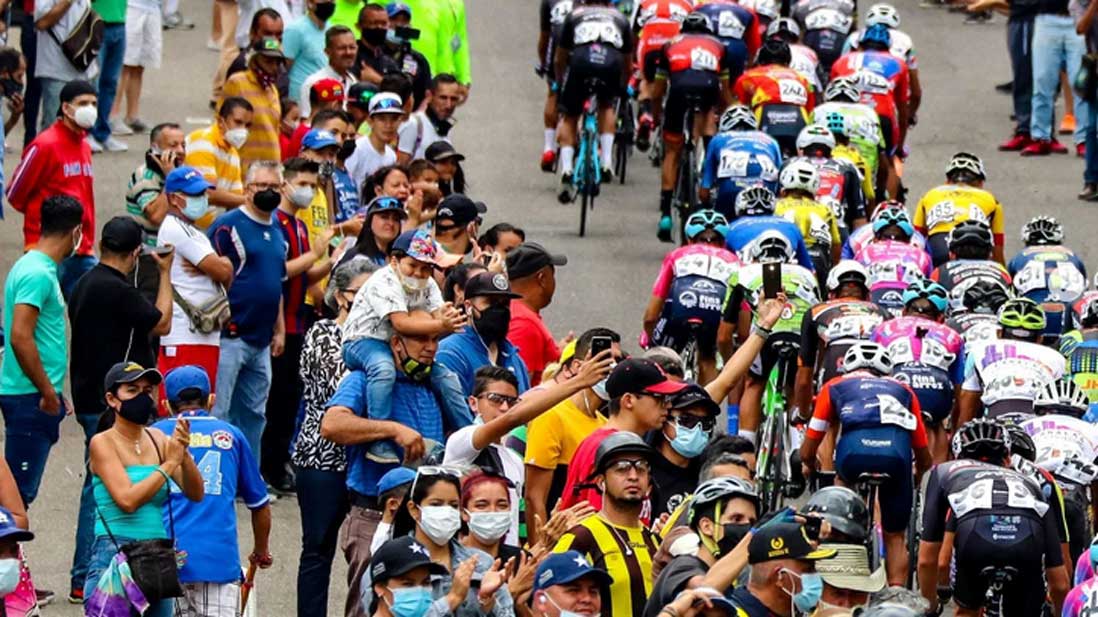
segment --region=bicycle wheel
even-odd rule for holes
[[[692,335],[684,347],[681,353],[681,357],[684,370],[684,380],[690,382],[697,382],[700,372],[697,367],[698,349],[696,337]]]
[[[913,506],[907,532],[908,572],[906,581],[908,588],[915,589],[917,573],[918,553],[918,549],[921,536],[921,497],[919,487],[916,485]]]
[[[580,221],[579,236],[584,237],[586,232],[587,212],[589,201],[592,199],[587,190],[582,190],[581,194]]]
[[[614,152],[615,172],[621,185],[625,183],[628,159],[631,155],[634,139],[634,123],[632,106],[628,99],[623,99],[618,110],[618,124],[614,144]]]
[[[771,372],[763,399],[764,421],[758,442],[759,450],[757,457],[757,471],[760,499],[765,512],[775,512],[782,504],[782,488],[785,480],[782,476],[783,460],[785,456],[785,434],[786,430],[784,397],[778,383],[778,369]]]
[[[686,244],[685,231],[685,223],[689,213],[689,202],[690,198],[689,191],[690,174],[689,167],[692,163],[690,154],[691,148],[686,147],[680,160],[672,202],[672,242],[680,246]]]

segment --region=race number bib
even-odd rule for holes
[[[691,50],[691,68],[695,70],[715,72],[718,70],[719,59],[709,50],[698,47]]]
[[[1069,302],[1079,298],[1086,289],[1086,279],[1072,262],[1059,262],[1056,267],[1048,276],[1048,288],[1050,292],[1049,300]]]
[[[870,286],[884,282],[896,282],[900,280],[900,264],[895,261],[878,261],[869,264],[868,268],[870,281]]]
[[[807,89],[801,81],[794,79],[779,79],[778,82],[780,98],[782,102],[802,106],[807,105],[808,97]]]
[[[562,0],[553,6],[550,12],[550,23],[554,26],[559,26],[563,24],[565,20],[571,12],[573,8],[573,0]]]
[[[936,340],[925,337],[922,341],[921,361],[929,365],[945,370],[953,363],[956,358],[956,354],[950,353],[942,343]]]
[[[852,18],[834,9],[829,9],[825,8],[816,10],[809,14],[805,20],[805,26],[807,30],[817,30],[824,29],[833,30],[842,33],[848,33],[852,24]]]
[[[889,343],[887,347],[894,366],[898,366],[915,361],[914,352],[910,340],[905,338],[897,338]]]
[[[1013,282],[1015,289],[1019,294],[1023,295],[1036,290],[1041,289],[1046,285],[1045,268],[1044,261],[1032,260],[1025,265],[1014,277]]]
[[[891,86],[888,80],[884,77],[878,74],[868,70],[863,69],[858,71],[856,77],[863,93],[876,94],[885,94],[891,92]]]
[[[959,492],[950,494],[948,498],[951,507],[958,518],[962,517],[971,512],[991,509],[993,504],[993,490],[994,480],[990,478],[973,481],[967,488]]]
[[[779,171],[777,166],[774,161],[768,154],[755,154],[755,159],[761,169],[760,175],[763,180],[768,181],[777,181],[779,178]]]
[[[944,200],[933,205],[927,212],[927,224],[928,228],[932,228],[942,224],[951,223],[954,219],[956,212],[954,204],[951,200]]]
[[[578,46],[598,42],[604,43],[621,50],[624,46],[621,32],[613,23],[597,21],[587,21],[576,26],[574,36],[574,44]]]
[[[990,220],[986,213],[976,204],[970,204],[968,211],[968,219],[971,220],[980,222],[990,226]]]
[[[1043,516],[1049,507],[1047,504],[1035,498],[1023,480],[1019,478],[1006,478],[1006,483],[1008,490],[1008,497],[1007,504],[1009,507],[1022,509],[1030,509],[1036,512],[1039,516]]]
[[[915,431],[917,424],[917,420],[912,412],[893,396],[885,394],[878,394],[877,397],[881,424],[895,425],[909,431]]]
[[[721,152],[719,168],[718,169],[718,177],[722,178],[739,177],[746,177],[748,166],[750,159],[750,153],[742,151],[726,151]]]
[[[745,31],[745,26],[732,11],[725,11],[720,14],[717,29],[718,36],[722,38],[727,38],[742,39]]]

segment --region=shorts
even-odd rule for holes
[[[899,381],[909,386],[914,392],[919,402],[921,410],[932,418],[931,424],[936,426],[949,416],[953,406],[953,386],[947,374],[942,369],[918,363],[911,363],[894,367],[892,376]]]
[[[671,321],[666,317],[660,317],[653,331],[653,344],[669,347],[680,354],[689,340],[692,329],[696,328],[696,338],[699,351],[703,357],[711,358],[715,356],[716,350],[716,342],[717,326],[710,327],[703,323],[696,324],[680,321]]]
[[[778,141],[783,155],[794,155],[796,151],[796,140],[801,131],[806,125],[805,113],[803,108],[793,104],[781,103],[765,104],[756,112],[759,117],[759,130],[766,133]]]
[[[1046,596],[1043,572],[1043,559],[1046,552],[1046,541],[1043,524],[1029,515],[999,515],[990,513],[969,516],[957,522],[954,552],[955,571],[953,577],[954,599],[958,605],[975,611],[983,606],[988,584],[982,572],[987,567],[1014,567],[1019,573],[1010,584],[1004,587],[1003,617],[1016,617],[1041,615]]]
[[[183,596],[175,600],[175,617],[238,617],[242,614],[240,585],[236,583],[182,583]]]
[[[1055,349],[1058,348],[1060,338],[1065,331],[1065,316],[1070,305],[1059,302],[1041,302],[1041,307],[1045,314],[1046,318],[1046,327],[1043,336],[1042,344],[1049,346]]]
[[[948,244],[949,232],[939,232],[927,235],[926,246],[932,260],[932,265],[936,268],[949,261],[949,253]]]
[[[831,66],[841,57],[846,36],[829,29],[817,29],[806,31],[803,36],[803,43],[815,52],[819,61],[820,73],[829,75]]]
[[[913,504],[913,485],[911,433],[901,428],[891,425],[842,431],[836,445],[835,458],[835,470],[846,485],[853,487],[862,473],[882,473],[890,475],[890,479],[879,487],[878,500],[881,512],[881,523],[885,532],[903,532],[908,526]]]
[[[771,334],[765,343],[763,349],[753,362],[750,368],[751,375],[759,379],[764,379],[768,377],[772,369],[776,366],[779,359],[779,350],[790,347],[799,354],[800,340],[800,333],[788,332],[776,332]],[[793,384],[796,371],[797,353],[793,353],[790,358],[790,365],[786,373],[787,384]]]
[[[137,7],[131,4],[127,10],[125,29],[126,43],[123,61],[123,66],[156,69],[160,68],[162,53],[162,20],[160,11]]]
[[[878,114],[882,132],[885,142],[885,155],[891,156],[896,154],[895,150],[899,139],[899,134],[892,117],[888,115]]]
[[[724,45],[729,62],[729,83],[734,84],[739,77],[743,74],[747,65],[749,57],[747,45],[745,41],[741,39],[721,39]]]
[[[162,346],[159,351],[157,366],[162,375],[166,375],[169,371],[180,366],[189,365],[197,365],[205,370],[210,380],[211,394],[215,393],[216,387],[220,347],[215,345],[199,345],[174,345]],[[162,404],[161,409],[161,418],[171,415],[167,405],[167,398],[163,382],[160,383],[159,400]]]
[[[646,82],[651,83],[655,81],[659,60],[661,53],[661,49],[655,49],[644,53],[641,57],[641,72]]]
[[[686,70],[670,77],[671,82],[664,108],[662,125],[664,134],[681,135],[685,129],[683,125],[686,113],[691,105],[695,105],[699,113],[708,113],[717,105],[720,95],[720,84],[718,75],[703,71]]]
[[[622,68],[619,59],[600,65],[594,64],[578,58],[567,70],[558,104],[567,116],[576,117],[582,114],[584,105],[589,95],[594,92],[602,105],[611,105],[622,93]],[[589,86],[591,81],[595,81],[593,89]]]

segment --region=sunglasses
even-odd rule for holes
[[[691,429],[700,425],[703,431],[708,432],[712,431],[716,425],[716,418],[710,417],[700,417],[688,414],[681,414],[672,418],[676,424],[684,428]]]
[[[630,469],[634,469],[640,473],[647,473],[651,470],[651,465],[649,461],[645,459],[622,459],[612,463],[607,467],[607,471],[611,471],[623,473],[627,473]]]
[[[370,111],[371,115],[384,110],[402,109],[402,102],[391,98],[380,98]]]
[[[489,392],[476,397],[479,399],[486,399],[495,404],[501,406],[505,404],[509,407],[513,407],[522,400],[517,396],[512,396],[493,392]]]
[[[416,484],[420,477],[443,476],[449,476],[454,478],[460,482],[461,476],[461,471],[453,467],[443,466],[422,466],[417,469],[415,478],[410,489],[409,495],[414,495]]]
[[[670,407],[670,397],[667,395],[657,393],[641,392],[636,394],[636,396],[642,396],[649,397],[656,401],[657,404],[664,407]]]

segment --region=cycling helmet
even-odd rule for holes
[[[778,18],[780,11],[780,3],[776,0],[755,0],[752,7],[758,15],[772,20]]]
[[[845,374],[858,370],[868,370],[881,376],[891,374],[892,364],[888,349],[877,343],[866,341],[857,341],[849,347],[843,357],[842,369]]]
[[[882,24],[891,29],[899,28],[900,24],[900,17],[897,10],[892,5],[885,3],[878,3],[870,7],[866,15],[865,22],[866,26],[871,26],[877,24]]]
[[[751,501],[757,508],[759,505],[757,493],[751,483],[743,479],[725,476],[714,478],[701,483],[694,492],[690,505],[689,520],[692,525],[697,521],[697,513],[708,505],[717,502],[721,504],[734,497],[739,497]],[[719,511],[714,515],[719,518]]]
[[[886,200],[880,202],[874,207],[870,216],[871,222],[876,220],[885,210],[902,210],[906,212],[906,207],[903,202],[896,200]]]
[[[847,134],[846,119],[840,112],[831,111],[826,114],[825,121],[828,130],[834,135],[844,136]]]
[[[879,209],[875,215],[873,221],[873,232],[876,237],[885,229],[893,225],[898,226],[910,239],[914,234],[915,230],[906,209],[902,208],[891,208]]]
[[[988,418],[977,418],[967,422],[958,429],[952,439],[952,451],[955,457],[959,458],[1000,461],[1008,456],[1010,449],[1010,435],[998,421]]]
[[[891,43],[891,34],[887,26],[882,23],[867,26],[860,39],[859,44],[864,46],[866,43],[877,44],[881,45],[886,49],[890,47]]]
[[[1025,246],[1042,245],[1060,245],[1063,240],[1063,227],[1055,218],[1048,216],[1038,216],[1031,219],[1022,227],[1021,238]]]
[[[692,240],[701,233],[707,230],[714,230],[723,238],[727,237],[728,231],[728,221],[723,215],[714,210],[707,209],[698,211],[690,215],[686,221],[685,232],[688,239]]]
[[[754,114],[747,106],[741,105],[733,105],[726,110],[720,117],[718,128],[720,132],[755,130],[758,128],[758,123]]]
[[[742,190],[738,193],[735,203],[735,209],[737,216],[743,216],[772,215],[775,210],[776,197],[772,191],[764,186],[753,186]]]
[[[1010,291],[1006,286],[999,282],[988,279],[980,279],[973,283],[965,289],[962,295],[962,304],[966,310],[976,312],[980,311],[991,313],[997,313],[1000,308],[1010,297]]]
[[[829,154],[835,148],[836,144],[834,137],[828,127],[822,124],[809,124],[802,129],[798,135],[796,145],[797,149],[803,152],[814,146],[826,148]]]
[[[868,272],[862,264],[851,259],[841,261],[830,270],[826,282],[827,288],[829,292],[837,292],[845,283],[855,283],[861,285],[867,292],[869,276]]]
[[[1033,440],[1023,427],[1018,424],[1012,423],[1005,423],[1004,427],[1010,438],[1010,456],[1016,455],[1027,461],[1032,462],[1036,461],[1037,450]]]
[[[944,287],[938,283],[929,279],[919,279],[909,284],[902,293],[902,301],[905,308],[912,302],[920,298],[928,300],[932,303],[940,314],[945,313],[949,304],[948,293]]]
[[[1080,328],[1092,328],[1098,326],[1098,298],[1092,298],[1084,304],[1076,317],[1077,325]]]
[[[993,248],[993,237],[991,229],[986,223],[978,220],[969,219],[958,223],[948,234],[948,250],[956,252],[956,248],[963,246],[971,246],[983,248],[989,250]]]
[[[774,230],[767,230],[761,234],[750,247],[748,254],[748,261],[755,263],[777,262],[791,263],[795,256],[791,243],[783,234]]]
[[[791,63],[792,57],[789,44],[785,41],[779,38],[768,38],[758,51],[756,61],[756,65],[770,65],[774,64],[778,65],[787,66]]]
[[[710,21],[705,14],[695,11],[687,15],[681,23],[681,33],[694,33],[711,34],[713,33]]]
[[[986,171],[981,159],[977,156],[973,154],[965,152],[960,152],[952,156],[947,164],[945,172],[946,178],[952,180],[956,174],[966,173],[972,175],[981,180],[986,179]]]
[[[853,542],[864,542],[868,540],[869,514],[864,501],[858,494],[849,488],[838,486],[831,486],[820,489],[808,499],[800,513],[805,514],[817,514],[829,522],[833,530],[845,535]]]
[[[793,43],[799,40],[801,34],[800,29],[796,21],[788,17],[784,17],[773,20],[768,26],[766,30],[766,38],[777,37],[782,38],[788,42]]]
[[[825,98],[828,102],[837,101],[856,103],[860,100],[861,92],[857,80],[847,77],[837,77],[828,83],[825,92]]]
[[[1046,326],[1046,318],[1044,312],[1036,302],[1028,298],[1020,297],[1008,299],[999,309],[998,320],[1001,327],[1008,329],[1019,329],[1031,332],[1043,332]]]
[[[1051,381],[1043,386],[1035,398],[1033,403],[1035,412],[1041,415],[1052,413],[1067,415],[1077,418],[1082,418],[1089,409],[1089,400],[1085,392],[1070,378],[1064,378]]]
[[[801,190],[815,196],[819,186],[819,173],[817,169],[810,161],[803,159],[793,159],[781,170],[779,181],[782,190]]]

